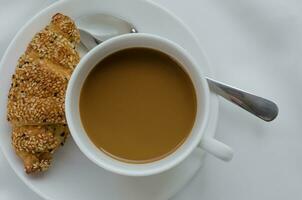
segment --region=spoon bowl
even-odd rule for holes
[[[85,15],[77,19],[76,20],[76,24],[80,31],[81,36],[81,38],[83,34],[85,37],[87,32],[91,34],[96,39],[98,43],[100,43],[112,37],[128,33],[133,33],[138,32],[134,26],[130,23],[124,20],[114,16],[102,13],[96,13],[98,14]]]

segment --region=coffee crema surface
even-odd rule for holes
[[[90,139],[99,149],[115,159],[125,162],[134,163],[146,163],[155,161],[163,158],[172,153],[186,140],[190,133],[195,121],[197,106],[195,90],[192,82],[188,74],[183,70],[182,66],[169,56],[159,51],[146,48],[131,48],[119,51],[108,56],[99,62],[89,74],[81,90],[80,101],[80,113],[83,126]]]

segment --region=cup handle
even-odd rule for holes
[[[230,147],[223,143],[219,141],[214,138],[210,137],[203,137],[199,145],[199,147],[203,149],[214,156],[224,161],[230,161],[233,157],[233,151]]]

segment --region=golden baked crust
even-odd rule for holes
[[[69,76],[67,71],[65,76],[62,72],[59,72],[51,67],[46,62],[42,61],[35,63],[31,61],[25,62],[22,60],[23,64],[20,64],[20,60],[12,79],[12,84],[10,93],[12,96],[8,97],[16,100],[22,98],[33,97],[33,96],[42,98],[54,96],[52,97],[60,97],[64,98]]]
[[[24,166],[26,173],[31,173],[37,171],[44,171],[48,169],[51,163],[52,159],[52,155],[57,148],[65,143],[66,138],[69,134],[69,131],[66,125],[52,124],[54,125],[34,126],[29,126],[13,127],[12,138],[12,143],[15,150],[17,154],[24,162]]]
[[[65,93],[69,77],[59,72],[51,67],[43,61],[38,61],[36,62],[32,61],[24,55],[19,59],[19,63],[12,78],[12,83],[9,94],[8,109],[8,119],[13,124],[18,126],[27,125],[39,125],[43,124],[66,123],[64,116],[64,103]]]
[[[15,101],[9,99],[8,108],[8,120],[16,126],[32,125],[55,124],[59,123],[60,124],[65,124],[66,122],[64,108],[64,98],[50,97],[43,98],[37,97],[28,97],[19,99]]]
[[[77,64],[78,63],[80,58],[78,54],[75,49],[75,47],[70,41],[59,34],[50,30],[45,29],[40,32],[36,34],[30,43],[26,51],[27,55],[33,54],[40,59],[47,59],[52,62],[54,63],[70,69],[74,69]]]
[[[64,107],[65,95],[68,82],[72,72],[80,60],[79,53],[75,50],[75,46],[80,40],[79,32],[74,23],[69,17],[58,13],[52,17],[51,23],[35,35],[29,44],[24,54],[20,57],[14,74],[12,78],[12,82],[8,97],[7,112],[7,119],[12,125],[12,144],[16,153],[23,161],[26,173],[31,173],[48,169],[51,163],[52,155],[59,146],[64,144],[65,139],[69,132],[66,123]]]
[[[23,151],[21,151],[15,150],[16,154],[23,160],[24,167],[24,171],[29,174],[32,173],[36,172],[45,171],[49,169],[52,159],[52,157],[50,153],[40,153],[33,154]]]
[[[74,22],[67,16],[57,13],[57,14],[53,16],[50,24],[47,28],[62,35],[62,36],[66,38],[72,43],[76,44],[80,42],[80,35],[79,31],[76,26]]]
[[[54,124],[55,125],[35,126],[28,126],[14,127],[12,137],[13,144],[16,150],[21,151],[25,151],[32,154],[37,153],[49,152],[52,153],[55,149],[59,147],[60,143],[65,141],[65,139],[68,134],[68,130],[66,125],[62,125]]]

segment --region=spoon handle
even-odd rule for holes
[[[217,81],[210,78],[206,78],[209,86],[212,91],[244,109],[249,112],[262,119],[268,122],[273,120],[277,117],[278,113],[278,109],[277,105],[273,102],[269,100],[263,98],[246,92],[241,90],[225,84]]]

